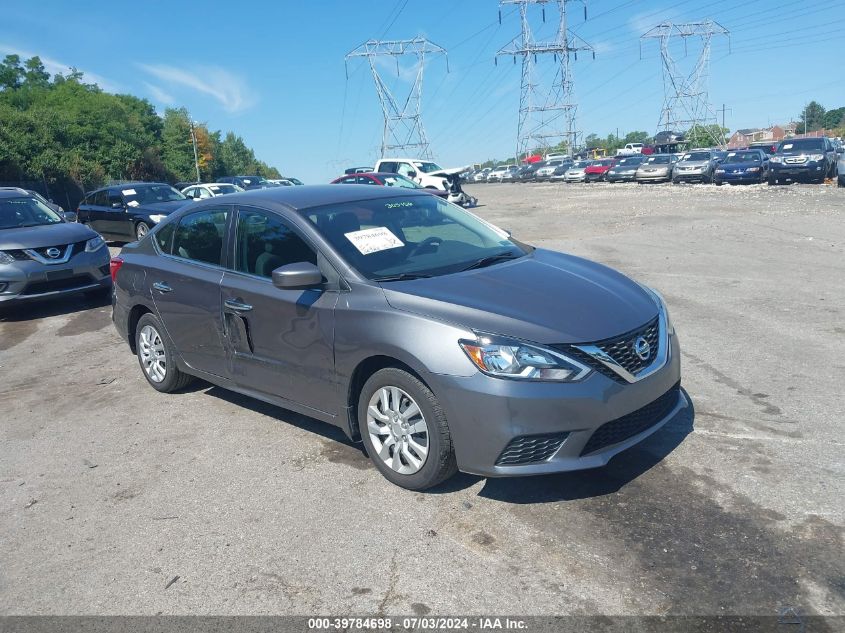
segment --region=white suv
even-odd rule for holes
[[[447,176],[452,176],[466,171],[467,167],[444,169],[434,162],[420,159],[398,158],[383,158],[377,162],[374,168],[374,172],[395,173],[407,177],[425,188],[431,188],[449,192],[451,185]]]

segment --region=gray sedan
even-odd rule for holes
[[[486,476],[530,475],[599,467],[619,452],[643,440],[689,404],[680,388],[680,346],[661,295],[605,266],[573,256],[531,247],[469,212],[424,192],[360,185],[264,189],[196,203],[169,216],[145,238],[124,248],[111,264],[115,273],[114,324],[137,356],[142,373],[153,388],[164,393],[182,389],[193,376],[339,426],[353,441],[362,441],[375,466],[391,482],[416,491],[434,486],[459,470]]]
[[[109,252],[103,239],[91,229],[80,224],[70,223],[39,200],[22,190],[0,190],[0,305],[59,296],[81,292],[93,293],[110,291],[111,286]]]

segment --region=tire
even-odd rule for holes
[[[360,432],[368,454],[380,473],[393,484],[411,490],[425,490],[438,484],[457,473],[456,458],[446,417],[435,395],[418,379],[407,372],[397,368],[385,368],[372,375],[365,383],[360,393],[357,407]],[[414,406],[418,409],[405,420],[404,416]]]
[[[145,237],[149,233],[150,229],[149,225],[144,222],[139,222],[136,226],[135,232],[136,238],[139,241]]]
[[[151,313],[147,313],[140,318],[136,327],[135,340],[138,360],[143,374],[149,384],[158,391],[165,393],[172,393],[185,387],[193,380],[193,376],[184,373],[178,369],[175,359],[175,351],[167,338],[163,333],[164,329],[158,318]]]
[[[723,184],[723,182],[719,180],[716,180],[715,183],[716,186],[722,186]]]
[[[772,186],[777,185],[779,184],[778,179],[772,176],[768,176],[768,185]]]
[[[675,185],[676,185],[680,184],[680,180],[675,178],[672,179],[672,184]]]

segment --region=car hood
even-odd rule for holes
[[[709,163],[709,161],[679,161],[675,166],[684,167],[706,167]]]
[[[727,162],[719,164],[719,169],[746,169],[750,167],[755,167],[759,168],[762,167],[762,163],[752,163],[744,162],[730,163]]]
[[[548,344],[591,342],[611,337],[637,328],[656,316],[658,307],[642,287],[617,271],[589,260],[541,249],[525,257],[480,269],[432,278],[382,284],[388,303],[394,308],[427,316],[480,331]]]
[[[659,164],[643,163],[637,168],[640,169],[668,169],[672,166],[668,164]]]
[[[94,231],[85,225],[74,223],[60,223],[58,224],[0,230],[0,250],[36,248],[63,245],[90,239],[97,235]]]
[[[180,200],[176,201],[151,203],[147,203],[136,206],[128,207],[133,211],[151,212],[151,213],[167,215],[192,202],[191,200]]]

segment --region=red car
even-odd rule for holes
[[[607,173],[615,164],[616,160],[611,158],[594,161],[592,164],[585,168],[585,182],[595,182],[600,180],[604,180]]]
[[[413,189],[423,189],[446,200],[450,192],[424,188],[415,182],[399,174],[382,172],[370,172],[365,173],[350,174],[342,176],[332,181],[331,184],[355,184],[389,186]]]

